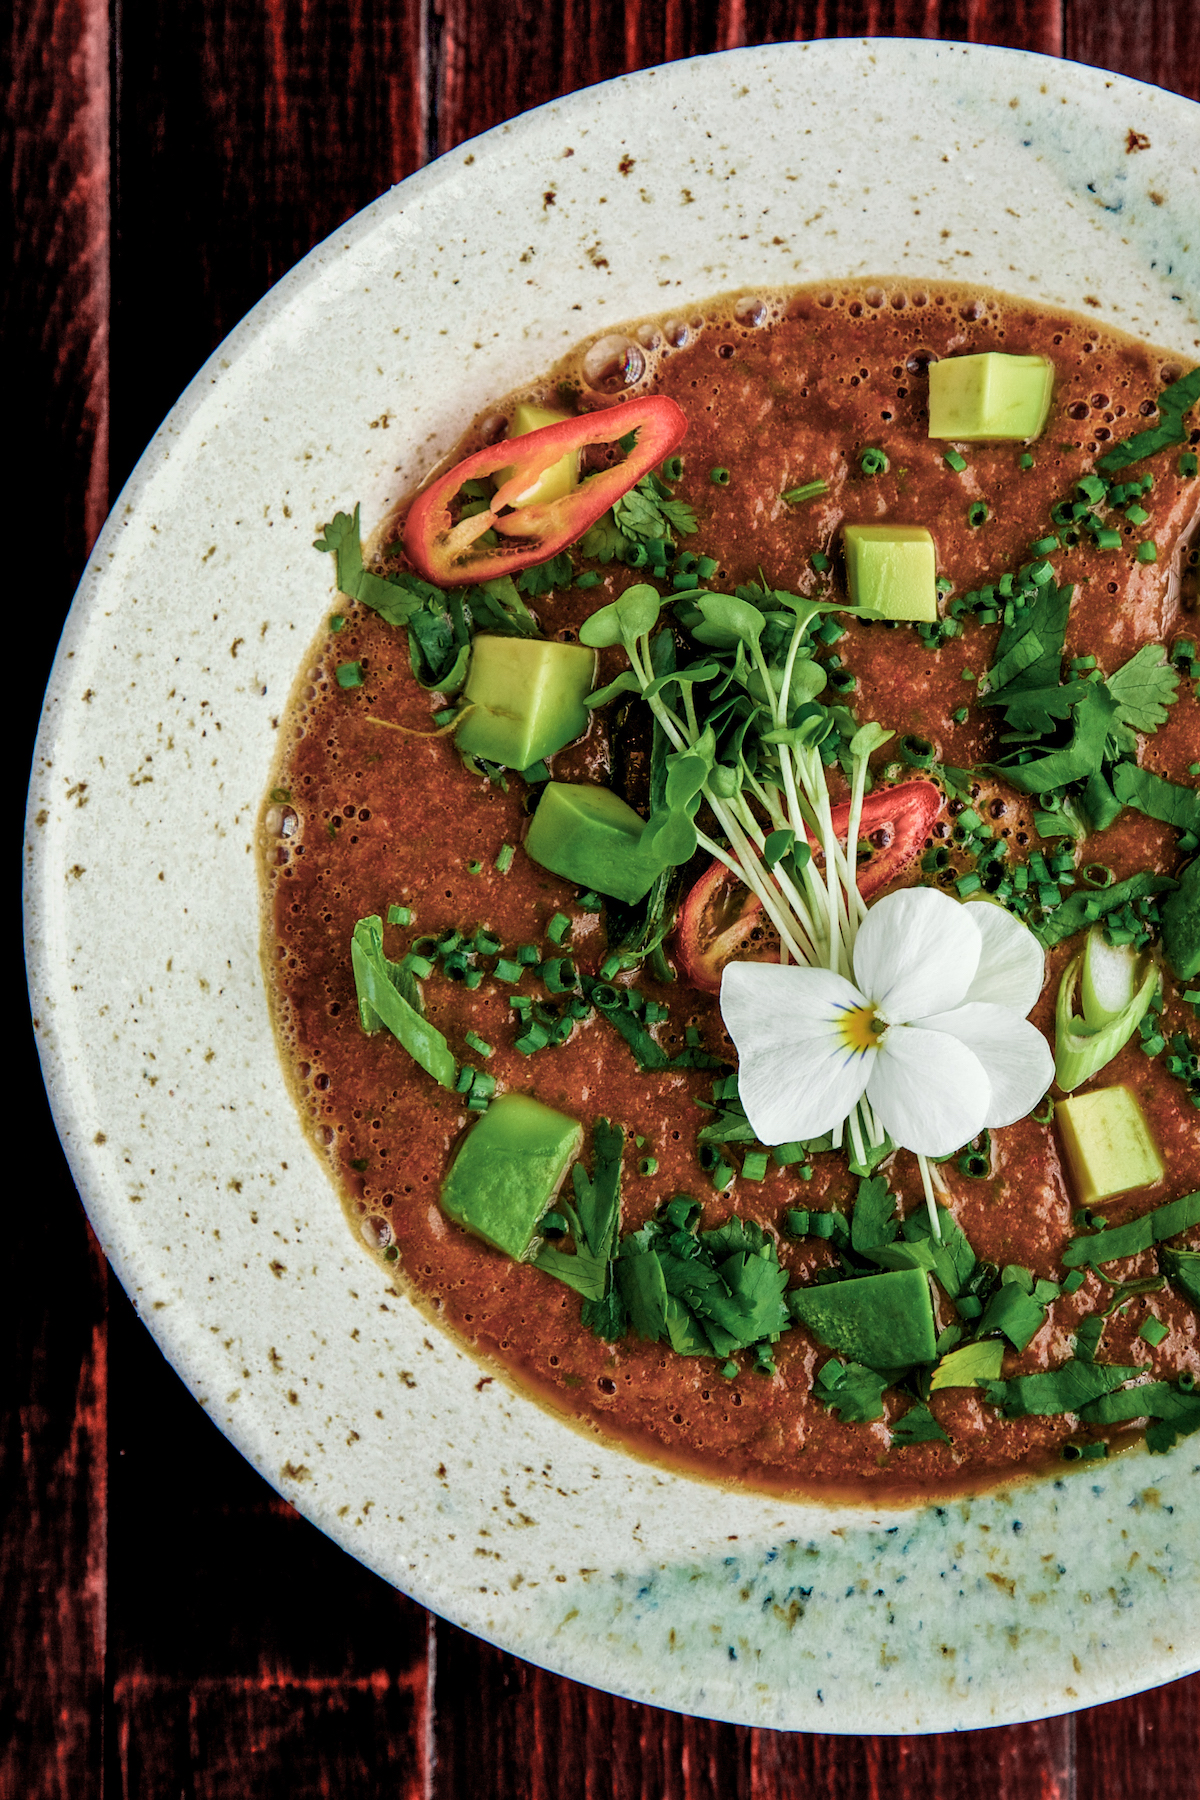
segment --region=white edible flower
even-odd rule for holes
[[[824,968],[739,962],[726,965],[721,986],[721,1013],[739,1054],[739,1091],[748,1119],[760,1141],[769,1145],[819,1137],[847,1120],[863,1096],[895,1143],[924,1156],[947,1156],[985,1128],[1003,1127],[1030,1112],[1054,1077],[1053,1055],[1043,1035],[1025,1018],[1042,991],[1044,952],[1030,931],[1000,905],[958,902],[930,888],[911,888],[885,896],[868,909],[852,948],[854,981]]]

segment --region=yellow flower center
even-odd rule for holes
[[[847,1049],[860,1054],[877,1047],[887,1028],[885,1021],[878,1017],[873,1006],[868,1004],[845,1012],[836,1023]]]

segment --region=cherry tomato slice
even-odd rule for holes
[[[779,961],[779,938],[755,895],[730,873],[723,863],[716,860],[692,888],[683,903],[675,944],[685,978],[704,992],[718,993],[725,964],[732,960]],[[878,790],[864,799],[859,836],[872,842],[872,856],[858,865],[858,888],[864,899],[869,899],[895,881],[918,856],[942,805],[943,795],[932,781],[921,780]],[[831,809],[835,833],[844,844],[851,810],[848,801]]]
[[[404,548],[417,571],[439,586],[483,582],[546,561],[575,541],[621,497],[675,449],[687,431],[687,418],[679,406],[665,395],[640,397],[538,429],[478,451],[432,482],[413,502],[404,524]],[[544,473],[570,452],[617,442],[634,430],[639,435],[623,461],[585,477],[575,490],[550,502],[520,503]],[[501,468],[507,473],[486,510],[453,524],[449,505],[466,481],[493,475]],[[484,547],[476,542],[490,528],[514,542]]]

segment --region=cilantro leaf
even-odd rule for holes
[[[986,1339],[967,1343],[943,1356],[933,1372],[930,1382],[930,1391],[951,1387],[977,1387],[986,1381],[999,1379],[1003,1360],[1004,1348],[999,1339]]]
[[[910,1243],[926,1243],[933,1252],[933,1269],[939,1282],[951,1299],[956,1299],[965,1292],[977,1269],[977,1260],[971,1245],[951,1212],[939,1203],[938,1215],[941,1232],[940,1240],[934,1240],[927,1211],[923,1209],[905,1220],[902,1229],[904,1238]]]
[[[1200,858],[1194,858],[1183,871],[1177,889],[1162,906],[1161,915],[1164,953],[1177,977],[1188,982],[1200,972]]]
[[[1068,1412],[1078,1413],[1082,1407],[1135,1377],[1141,1371],[1133,1367],[1090,1363],[1075,1359],[1054,1370],[1001,1381],[980,1380],[979,1384],[989,1401],[1010,1418],[1029,1416],[1050,1416]]]
[[[1200,833],[1200,792],[1172,782],[1131,762],[1120,762],[1112,772],[1112,787],[1116,799],[1148,816],[1184,832]]]
[[[1005,778],[1014,786],[1026,792],[1041,794],[1074,781],[1086,779],[1103,761],[1110,732],[1120,724],[1118,703],[1109,695],[1104,683],[1075,683],[1081,691],[1073,709],[1072,735],[1067,745],[1022,762],[1004,759],[999,766]]]
[[[812,1391],[821,1403],[838,1413],[844,1423],[869,1423],[884,1416],[884,1409],[881,1396],[888,1383],[886,1377],[859,1363],[844,1363],[832,1357],[819,1369]]]
[[[1200,367],[1196,367],[1159,393],[1158,399],[1159,423],[1120,442],[1096,462],[1096,468],[1105,473],[1114,473],[1173,444],[1185,442],[1187,434],[1183,421],[1184,415],[1200,397]]]
[[[1062,940],[1113,911],[1118,910],[1131,901],[1176,888],[1178,884],[1169,877],[1143,871],[1109,887],[1086,893],[1077,891],[1036,925],[1031,927],[1044,947],[1051,948]]]
[[[581,555],[605,565],[621,555],[630,542],[616,522],[613,512],[609,510],[583,535],[578,545]]]
[[[1147,1447],[1153,1452],[1161,1453],[1169,1449],[1178,1438],[1200,1431],[1200,1395],[1162,1380],[1133,1386],[1102,1396],[1085,1407],[1079,1415],[1086,1424],[1105,1425],[1121,1423],[1144,1417],[1156,1421],[1146,1432]]]
[[[557,588],[569,586],[573,580],[574,569],[570,556],[565,551],[545,562],[525,568],[516,578],[516,584],[520,591],[532,598],[543,598]]]
[[[1122,722],[1143,733],[1153,733],[1168,719],[1166,708],[1175,702],[1180,671],[1167,659],[1163,645],[1149,644],[1142,647],[1133,657],[1107,678],[1105,685],[1118,703]]]
[[[891,1445],[902,1447],[925,1442],[938,1441],[948,1443],[952,1441],[940,1425],[926,1404],[917,1401],[891,1428]]]
[[[889,1244],[897,1237],[900,1227],[895,1217],[896,1197],[889,1189],[885,1177],[860,1179],[857,1198],[851,1218],[851,1241],[853,1249],[861,1255]]]
[[[998,690],[1034,689],[1054,686],[1059,678],[1073,588],[1069,585],[1060,587],[1050,580],[1038,591],[1037,596],[1015,612],[1013,622],[1002,629],[996,651],[996,663],[988,673],[989,703],[996,704]]]
[[[635,487],[616,501],[613,510],[615,524],[628,540],[673,543],[673,534],[691,535],[698,529],[694,511],[684,503],[671,498],[653,476],[646,476]]]
[[[383,578],[366,569],[363,564],[360,535],[360,506],[356,504],[353,516],[338,512],[331,522],[322,528],[323,536],[315,541],[314,548],[335,555],[337,585],[339,591],[369,607],[394,626],[405,624],[429,594],[438,595],[440,591],[414,578]]]

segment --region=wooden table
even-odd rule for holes
[[[1200,1787],[1200,1676],[1111,1706],[1039,1724],[941,1737],[886,1739],[777,1734],[684,1718],[593,1692],[488,1648],[391,1591],[302,1521],[221,1439],[160,1356],[100,1257],[73,1191],[27,1048],[12,1135],[33,1154],[9,1197],[5,1378],[1,1800],[231,1800],[392,1797],[770,1800],[807,1790],[840,1796],[1090,1796],[1182,1800]],[[384,188],[462,140],[526,107],[632,68],[729,46],[844,33],[924,35],[1013,45],[1102,65],[1200,99],[1200,7],[1195,0],[696,0],[564,0],[554,9],[519,0],[120,0],[17,0],[6,134],[19,245],[3,380],[20,466],[7,511],[9,617],[21,621],[8,681],[32,732],[54,644],[91,541],[148,436],[202,360],[261,294],[315,243]],[[33,658],[18,651],[32,618]]]

